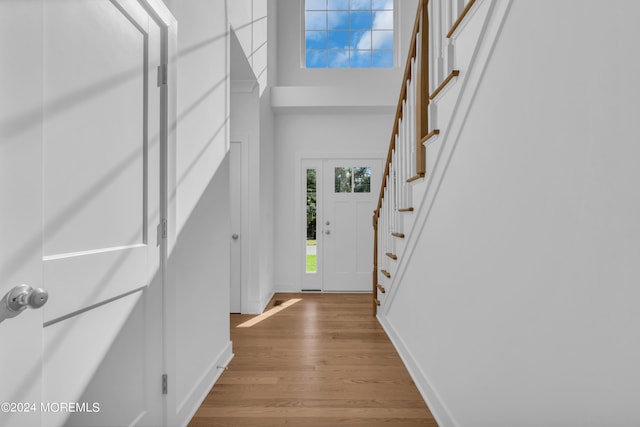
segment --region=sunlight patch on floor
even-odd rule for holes
[[[294,304],[302,300],[301,298],[293,298],[275,307],[237,326],[239,328],[247,328],[253,326],[285,309]]]

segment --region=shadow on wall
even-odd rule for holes
[[[173,271],[174,284],[167,284],[169,298],[174,298],[176,325],[170,325],[165,333],[172,334],[167,338],[179,351],[176,358],[176,370],[181,374],[175,376],[175,390],[177,401],[183,401],[212,360],[229,341],[229,264],[230,260],[229,177],[229,159],[227,154],[177,237],[175,246],[168,260],[168,269]],[[146,406],[144,364],[146,347],[139,337],[144,337],[146,308],[142,298],[134,308],[79,401],[88,402],[101,402],[101,413],[83,414],[72,414],[66,425],[77,426],[130,425]],[[131,364],[138,366],[140,376],[131,375]],[[115,393],[114,390],[139,390],[139,393]],[[203,330],[207,330],[206,339],[195,339],[194,335],[203,336]],[[151,283],[159,286],[159,277],[157,273]],[[132,400],[131,396],[138,396],[138,400]]]

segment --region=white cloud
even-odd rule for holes
[[[388,10],[392,10],[394,1],[392,0],[373,0],[372,4],[372,8],[378,10],[383,9]]]
[[[372,38],[372,49],[393,49],[393,31],[374,31]]]
[[[350,9],[353,10],[369,10],[370,8],[370,1],[368,0],[351,0],[350,5]]]
[[[336,29],[348,29],[348,19],[349,15],[347,11],[343,12],[328,12],[328,26],[329,30]]]
[[[377,29],[387,29],[389,30],[394,28],[393,15],[393,11],[378,11],[373,13],[373,23],[372,28]]]
[[[306,10],[326,10],[326,1],[324,0],[306,0],[305,2],[305,6]]]
[[[326,29],[326,12],[305,12],[305,28],[309,30],[322,30]]]
[[[305,35],[306,36],[306,40],[311,41],[317,41],[321,40],[324,36],[325,34],[324,32],[316,31],[307,31]]]
[[[352,47],[355,44],[357,49],[362,50],[370,50],[371,48],[371,30],[360,33],[351,33],[354,34],[360,34],[360,39],[356,42],[358,43],[352,43]]]
[[[349,57],[347,51],[329,51],[329,68],[333,68],[348,67],[349,63]]]

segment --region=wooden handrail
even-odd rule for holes
[[[406,182],[409,183],[413,182],[419,179],[421,179],[425,177],[425,174],[417,174],[407,179]]]
[[[399,121],[402,117],[402,102],[406,99],[407,93],[407,83],[410,79],[411,73],[411,61],[417,54],[417,36],[420,29],[421,10],[425,9],[429,0],[419,0],[416,17],[412,33],[409,51],[406,62],[398,101],[388,151],[383,174],[383,179],[381,187],[376,211],[379,212],[382,206],[382,201],[383,197],[390,165],[395,147],[395,139],[398,132]]]
[[[450,30],[447,34],[446,38],[451,38],[460,24],[461,24],[468,13],[473,6],[476,0],[470,0],[467,4],[463,11],[455,22]]]
[[[422,144],[427,141],[433,137],[437,135],[439,135],[440,131],[439,129],[434,129],[433,131],[429,133],[423,138],[421,142]]]
[[[431,95],[429,98],[430,100],[434,100],[437,96],[447,85],[447,84],[453,80],[453,78],[459,76],[460,72],[459,70],[453,70],[438,87]]]

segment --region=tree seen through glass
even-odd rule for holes
[[[316,171],[315,169],[307,169],[306,184],[306,250],[306,273],[315,273],[317,270],[317,236],[316,232],[317,216],[317,194]]]

